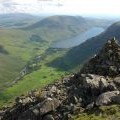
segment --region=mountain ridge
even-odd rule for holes
[[[113,77],[111,77],[111,73],[107,72],[107,77],[102,75],[97,71],[96,73],[90,73],[91,67],[82,66],[84,70],[81,70],[81,73],[79,72],[71,76],[67,76],[62,79],[62,80],[49,85],[42,90],[41,91],[35,90],[29,92],[27,96],[23,96],[15,98],[15,104],[11,107],[4,107],[0,112],[0,120],[14,120],[12,119],[19,120],[74,120],[71,115],[76,115],[80,112],[81,114],[88,111],[88,112],[94,109],[94,108],[97,110],[98,114],[102,114],[99,110],[100,106],[117,104],[118,106],[120,103],[120,90],[119,92],[120,87],[119,85],[120,73],[117,74]],[[88,64],[94,67],[94,64],[100,66],[102,62],[96,62],[103,60],[107,60],[107,62],[102,63],[105,67],[108,63],[113,62],[111,63],[118,61],[120,62],[120,45],[113,39],[109,41],[108,41],[104,47],[99,53],[98,55],[94,56],[95,57],[90,60],[96,60],[96,61],[95,63],[88,62]],[[106,50],[110,51],[113,46],[112,50],[114,51],[114,50],[118,52],[117,57],[113,58]],[[115,116],[116,120],[119,116]],[[107,59],[106,55],[110,56]],[[99,68],[102,72],[102,67]],[[83,72],[87,70],[88,70],[87,73]],[[108,68],[104,68],[105,71]]]

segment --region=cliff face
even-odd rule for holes
[[[92,58],[85,64],[80,72],[75,74],[71,76],[66,77],[59,81],[55,83],[51,84],[46,87],[41,91],[37,91],[37,90],[29,92],[30,93],[26,96],[17,97],[15,101],[15,104],[11,107],[4,107],[0,112],[0,120],[69,120],[73,114],[77,114],[84,111],[85,110],[90,110],[94,108],[94,107],[98,107],[103,105],[120,104],[120,76],[119,78],[120,72],[119,73],[120,63],[120,47],[118,43],[117,43],[115,39],[113,39],[108,41],[98,55],[96,55]]]

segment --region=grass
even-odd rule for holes
[[[120,118],[120,105],[112,105],[110,106],[103,106],[98,109],[94,109],[88,112],[85,112],[78,115],[74,117],[73,116],[73,120],[119,120]]]
[[[56,80],[60,79],[63,74],[64,76],[64,72],[56,72],[56,70],[52,68],[49,68],[45,66],[42,66],[42,68],[30,74],[25,77],[24,78],[24,79],[20,81],[16,84],[13,86],[6,89],[5,90],[2,94],[4,94],[4,98],[3,96],[1,97],[0,95],[0,105],[3,105],[4,103],[5,101],[5,103],[12,102],[15,98],[16,97],[21,95],[27,93],[27,91],[29,91],[33,89],[40,89],[46,85],[51,83],[55,81]]]
[[[50,44],[50,42],[40,43],[34,42],[30,42],[29,39],[32,33],[28,31],[29,32],[20,31],[22,30],[13,29],[13,31],[7,30],[2,30],[3,34],[2,33],[0,41],[7,51],[9,51],[9,55],[2,55],[1,53],[0,66],[1,66],[0,71],[1,72],[0,77],[4,78],[2,79],[0,79],[1,84],[0,85],[1,90],[0,95],[0,106],[7,104],[14,101],[15,97],[20,95],[24,93],[24,94],[28,91],[32,89],[40,89],[45,86],[52,82],[61,78],[61,76],[65,74],[65,71],[51,67],[48,66],[47,63],[52,61],[57,58],[57,57],[62,56],[66,53],[67,50],[56,51],[52,51],[48,49]],[[19,73],[22,67],[31,59],[37,55],[42,55],[44,58],[40,63],[41,66],[39,70],[35,71],[32,73],[25,76],[24,78],[14,85],[10,87],[8,87],[11,82],[16,78]],[[5,35],[7,34],[8,36]],[[14,35],[15,33],[15,37]],[[22,37],[21,35],[22,33]]]
[[[45,61],[41,62],[41,66],[42,65],[40,69],[31,73],[31,74],[26,75],[22,80],[18,81],[18,83],[12,86],[5,89],[0,95],[0,106],[4,105],[5,104],[12,103],[14,101],[15,97],[19,96],[28,92],[29,91],[33,89],[40,89],[49,84],[57,80],[61,79],[61,77],[65,75],[66,72],[65,71],[61,71],[57,69],[50,67],[46,66],[45,63],[49,60],[54,58],[50,57],[47,57],[47,59]],[[57,53],[56,55],[58,55]]]
[[[9,54],[8,55],[4,54],[0,54],[0,73],[1,71],[0,78],[1,78],[0,81],[6,82],[4,81],[10,81],[14,79],[16,75],[18,75],[22,67],[32,58],[38,54],[43,54],[48,47],[48,43],[47,42],[42,44],[35,43],[31,43],[30,40],[29,40],[32,34],[30,31],[26,32],[16,29],[0,29],[0,45],[4,46],[5,50],[7,50]],[[17,74],[14,74],[15,73]]]

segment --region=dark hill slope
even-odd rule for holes
[[[60,58],[59,58],[55,60],[51,63],[49,65],[53,67],[64,68],[67,70],[72,69],[76,67],[84,62],[89,59],[92,55],[96,54],[98,50],[100,50],[103,45],[105,44],[106,40],[111,39],[114,35],[120,42],[120,22],[118,22],[112,25],[103,33],[97,36],[90,39],[76,47],[72,48],[64,57]]]

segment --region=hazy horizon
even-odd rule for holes
[[[120,14],[117,12],[120,11],[120,2],[117,0],[97,0],[65,0],[67,1],[63,0],[0,0],[0,14],[9,13],[21,13],[38,14],[36,15],[45,14],[58,14],[67,15],[65,14],[72,15],[80,15],[85,16],[108,17],[120,17]]]

